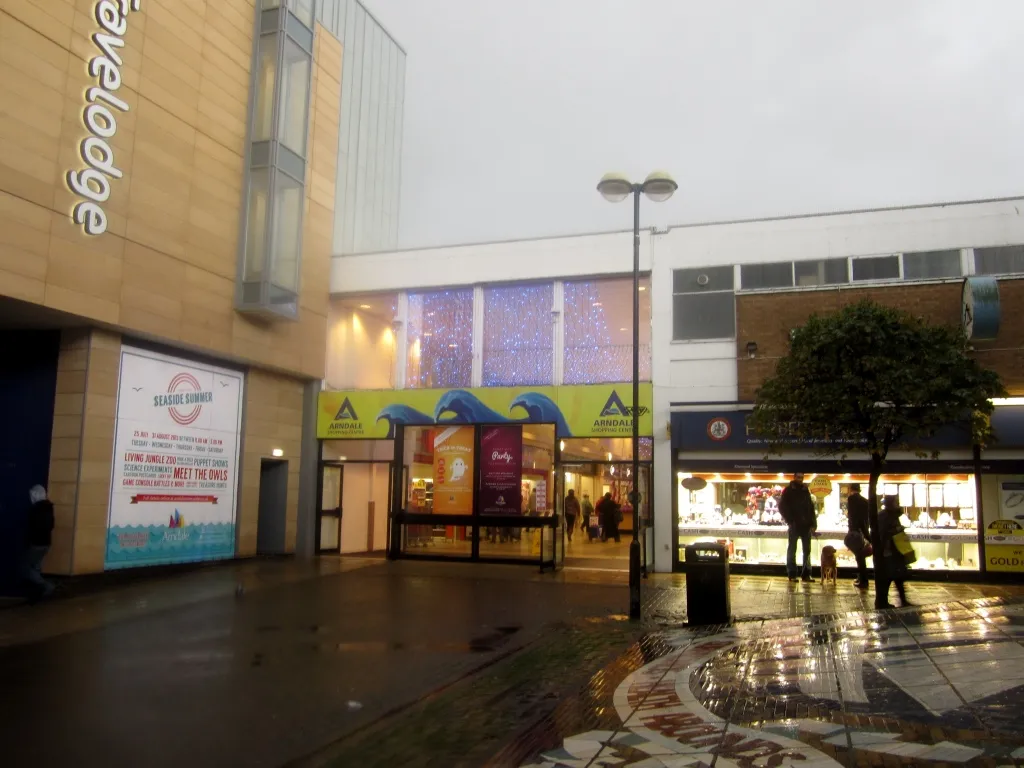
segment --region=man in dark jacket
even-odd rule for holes
[[[816,527],[816,510],[809,491],[803,483],[803,473],[796,473],[791,482],[783,492],[779,501],[780,513],[788,528],[787,570],[790,581],[797,581],[796,549],[798,539],[802,544],[803,554],[802,581],[811,582],[811,567],[810,544],[811,536]]]
[[[606,541],[610,538],[614,538],[615,542],[620,542],[619,525],[619,515],[621,514],[619,506],[613,499],[611,493],[606,493],[604,497],[597,505],[597,509],[603,528],[602,540]]]
[[[847,501],[848,529],[848,545],[855,556],[858,568],[858,579],[854,582],[854,586],[861,589],[867,589],[869,585],[866,561],[865,548],[870,541],[869,522],[869,502],[861,494],[861,488],[858,482],[850,485],[850,491]]]
[[[569,489],[568,493],[564,501],[563,510],[565,518],[565,526],[569,541],[571,542],[576,521],[580,513],[581,507],[579,499],[576,498],[574,489]]]
[[[26,547],[23,565],[23,577],[31,589],[30,596],[33,600],[48,596],[53,592],[54,586],[42,577],[42,562],[52,543],[52,531],[54,527],[54,508],[52,502],[48,500],[46,490],[40,484],[31,488],[29,492],[31,505],[28,512],[25,543]]]

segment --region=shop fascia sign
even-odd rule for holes
[[[91,36],[98,52],[88,62],[88,71],[97,83],[86,90],[83,123],[90,134],[80,142],[79,154],[86,167],[68,172],[65,179],[69,188],[79,199],[72,211],[72,219],[86,234],[94,236],[104,233],[107,228],[107,217],[102,205],[110,198],[111,180],[120,180],[124,175],[115,165],[114,151],[108,141],[117,134],[116,113],[126,113],[129,108],[127,103],[114,94],[122,85],[121,69],[123,62],[119,51],[124,48],[124,37],[127,31],[129,12],[141,10],[141,0],[101,0],[95,4],[94,16],[101,29]]]

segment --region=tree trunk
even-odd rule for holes
[[[876,607],[888,603],[888,595],[880,595],[883,579],[884,564],[881,533],[879,529],[879,520],[877,487],[882,471],[882,457],[876,453],[872,453],[871,457],[872,463],[869,482],[869,517],[871,541],[873,550],[873,564]]]

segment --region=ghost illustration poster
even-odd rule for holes
[[[434,473],[433,512],[439,514],[472,514],[473,504],[474,463],[474,438],[475,428],[471,426],[457,426],[437,430],[434,434],[433,443],[433,465]]]

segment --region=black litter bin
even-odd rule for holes
[[[726,547],[716,542],[690,544],[685,547],[687,610],[689,624],[694,625],[725,624],[731,621],[728,553]]]

